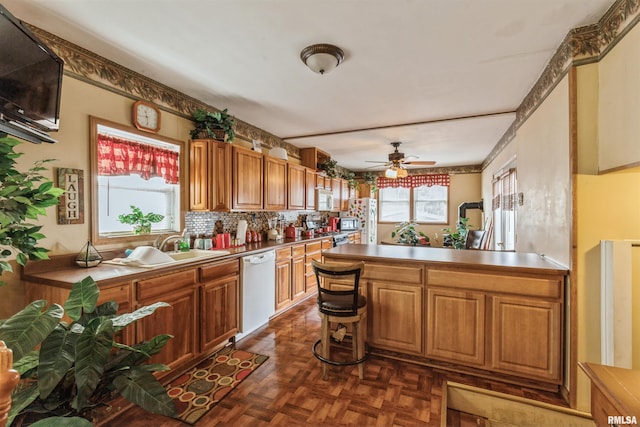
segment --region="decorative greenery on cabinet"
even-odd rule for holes
[[[196,124],[195,129],[191,130],[190,134],[192,139],[215,139],[225,141],[225,134],[227,142],[232,142],[235,137],[235,133],[233,127],[235,123],[235,118],[228,114],[226,107],[224,110],[213,113],[202,109],[197,109],[193,114],[193,118]]]

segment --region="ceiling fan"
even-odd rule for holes
[[[382,163],[386,167],[393,168],[397,168],[404,169],[404,165],[412,165],[431,166],[437,163],[434,161],[426,161],[412,160],[412,158],[418,158],[414,156],[407,156],[406,158],[404,153],[399,152],[398,148],[402,142],[391,142],[391,144],[394,148],[394,151],[388,155],[388,161],[365,161],[371,163]]]

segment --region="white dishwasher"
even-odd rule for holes
[[[240,278],[241,284],[241,333],[236,335],[236,339],[240,339],[268,322],[270,316],[275,313],[275,263],[276,255],[274,249],[254,255],[246,256],[241,258],[241,274]]]

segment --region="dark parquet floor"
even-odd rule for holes
[[[315,299],[311,298],[275,319],[268,325],[237,342],[237,348],[269,356],[269,360],[247,378],[215,407],[196,423],[195,427],[224,426],[406,426],[440,426],[443,374],[428,367],[373,356],[365,362],[365,379],[359,381],[357,367],[330,367],[328,381],[322,381],[320,362],[311,354],[311,346],[319,338],[320,320],[316,310]],[[184,427],[189,425],[180,421],[147,413],[138,408],[132,408],[107,425],[118,427]],[[502,390],[524,396],[527,392],[513,386],[503,386]],[[537,396],[556,404],[554,396]],[[454,380],[469,383],[459,374]]]

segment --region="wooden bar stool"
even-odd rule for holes
[[[321,319],[321,338],[312,346],[313,355],[322,362],[322,378],[327,380],[327,364],[338,366],[358,365],[360,379],[364,379],[364,367],[363,363],[369,355],[365,350],[366,305],[366,298],[359,293],[359,281],[364,269],[364,262],[353,264],[326,264],[312,259],[313,270],[316,276],[318,288],[318,308]],[[352,360],[342,361],[333,360],[330,356],[330,345],[331,337],[329,323],[352,324]],[[321,344],[320,353],[315,349]]]

